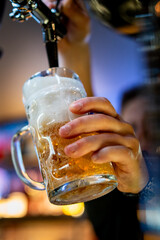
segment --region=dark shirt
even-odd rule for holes
[[[125,194],[121,192],[116,189],[104,196],[86,203],[85,204],[86,211],[87,215],[93,226],[96,234],[99,240],[106,240],[110,239],[115,240],[142,240],[145,232],[160,232],[160,223],[158,227],[151,224],[151,219],[150,222],[141,222],[141,218],[140,221],[137,216],[137,209],[148,211],[146,210],[155,210],[155,211],[160,209],[160,156],[150,155],[143,151],[143,156],[144,156],[149,173],[150,179],[146,187],[140,193],[136,195],[132,194]],[[151,218],[154,218],[152,215]]]
[[[86,211],[87,215],[93,226],[96,234],[99,240],[106,240],[110,239],[115,240],[139,240],[143,239],[142,234],[140,227],[140,224],[137,218],[138,198],[130,197],[126,196],[122,193],[116,189],[104,196],[86,203],[85,204]]]

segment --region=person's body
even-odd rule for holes
[[[137,212],[139,200],[138,197],[127,196],[121,192],[117,188],[108,194],[102,197],[86,203],[85,204],[86,213],[87,217],[91,222],[93,226],[95,233],[99,240],[105,240],[109,239],[116,240],[122,240],[120,239],[126,240],[130,239],[131,240],[143,240],[143,233],[141,229],[141,225],[139,220],[137,216]]]
[[[153,99],[151,95],[151,89],[155,86],[152,84],[149,85],[145,84],[144,85],[136,86],[129,89],[123,93],[121,104],[121,115],[125,121],[129,122],[133,127],[136,135],[139,140],[141,145],[141,149],[148,152],[149,153],[154,153],[156,152],[155,145],[151,138],[151,131],[152,131],[149,126],[148,115],[150,114],[152,106],[152,102],[151,102]],[[155,88],[159,88],[159,84],[157,84]]]
[[[122,97],[121,110],[121,114],[124,120],[130,123],[133,127],[136,135],[140,142],[142,150],[145,151],[148,168],[150,172],[150,176],[154,177],[156,183],[154,186],[154,190],[155,198],[150,202],[135,196],[129,196],[121,192],[117,189],[101,198],[86,203],[87,212],[96,232],[100,240],[111,238],[116,240],[127,239],[129,238],[134,240],[138,239],[146,239],[148,235],[148,231],[152,233],[152,237],[154,237],[153,232],[159,234],[158,229],[158,223],[154,226],[153,216],[157,217],[157,213],[159,213],[159,202],[160,196],[159,192],[160,179],[159,175],[160,169],[160,160],[156,152],[159,141],[156,136],[156,132],[150,126],[150,121],[152,118],[152,125],[158,119],[155,101],[154,100],[159,96],[160,88],[160,84],[154,84],[144,85],[133,87],[125,92]]]
[[[159,113],[160,87],[160,83],[158,82],[135,87],[129,90],[123,95],[122,102],[122,115],[125,120],[131,123],[135,131],[135,133],[141,144],[141,149],[147,153],[146,158],[147,163],[150,174],[154,179],[155,185],[154,187],[155,195],[151,202],[139,203],[139,209],[138,213],[139,219],[141,223],[141,228],[144,233],[145,238],[149,234],[156,234],[157,237],[159,237],[160,232],[159,230],[160,226],[159,222],[155,223],[154,218],[155,220],[160,213],[159,211],[160,205],[159,201],[160,199],[160,165],[159,146],[160,138],[159,131],[160,127],[159,122],[160,118]],[[155,235],[152,235],[152,239],[154,239]]]
[[[97,157],[96,162],[99,163],[107,161],[113,161],[118,180],[118,189],[123,192],[128,192],[137,193],[143,189],[148,180],[148,176],[146,166],[141,151],[139,143],[135,136],[133,129],[130,125],[124,122],[107,99],[94,97],[79,100],[75,106],[69,109],[75,113],[80,114],[93,111],[101,114],[90,115],[74,120],[67,124],[71,128],[69,137],[86,132],[98,131],[102,132],[97,139],[94,135],[90,138],[86,138],[75,144],[77,148],[77,151],[72,153],[69,145],[65,150],[66,154],[75,157],[88,152],[93,151],[95,152],[94,156]],[[87,40],[90,33],[90,19],[84,6],[82,1],[64,0],[61,3],[61,11],[68,18],[67,27],[67,34],[58,44],[60,66],[64,66],[72,69],[79,75],[86,89],[88,96],[92,95],[90,80],[90,61],[89,44]],[[56,1],[54,0],[42,0],[49,8],[54,8]],[[60,137],[68,137],[60,130]],[[106,131],[107,136],[103,135]]]
[[[60,136],[66,138],[71,138],[77,135],[84,133],[88,133],[96,131],[100,134],[92,136],[83,138],[68,146],[64,150],[67,155],[74,158],[82,156],[90,152],[93,152],[92,156],[92,160],[98,164],[106,162],[113,162],[118,182],[118,189],[123,192],[128,192],[137,193],[143,189],[146,184],[148,180],[147,169],[146,169],[139,142],[136,138],[133,129],[131,125],[123,121],[117,113],[111,104],[107,99],[98,97],[88,97],[79,100],[70,105],[70,111],[80,115],[85,113],[94,112],[97,114],[86,115],[73,120],[60,128]]]
[[[113,162],[114,167],[118,182],[118,186],[116,190],[107,195],[109,203],[105,202],[107,207],[111,204],[112,208],[107,208],[108,213],[103,209],[104,216],[99,213],[96,218],[91,216],[92,212],[89,213],[89,207],[87,211],[93,224],[98,224],[98,229],[96,232],[100,239],[105,239],[109,238],[116,239],[118,235],[124,239],[129,239],[132,235],[134,240],[141,238],[141,233],[139,230],[139,224],[137,220],[136,211],[137,198],[129,198],[122,193],[130,193],[134,194],[141,193],[147,184],[149,179],[148,171],[142,153],[139,142],[135,135],[134,131],[130,124],[126,123],[116,112],[112,105],[107,99],[95,97],[90,97],[76,101],[75,105],[71,105],[70,110],[77,114],[82,114],[90,112],[96,112],[96,114],[88,115],[75,119],[60,129],[60,137],[72,137],[79,134],[98,131],[99,135],[84,138],[66,147],[65,152],[66,154],[75,158],[89,152],[93,152],[93,156],[92,160],[98,163],[98,164],[110,161]],[[89,45],[87,41],[90,31],[90,20],[81,1],[63,0],[62,3],[62,12],[68,17],[67,30],[67,35],[58,43],[59,51],[59,59],[60,66],[65,66],[75,71],[80,77],[89,96],[93,96],[92,91],[90,75],[90,58]],[[50,8],[54,7],[55,0],[43,0]],[[117,212],[117,216],[122,216],[123,218],[117,219],[117,224],[115,225],[114,218],[110,219],[110,216],[114,216]],[[110,231],[107,233],[105,224],[106,216],[108,217]],[[129,215],[125,215],[121,204],[130,201],[130,205],[122,205],[126,207],[125,212]],[[130,233],[131,228],[134,234]],[[65,134],[65,131],[70,134],[69,135]],[[99,198],[97,201],[101,201]],[[132,211],[130,208],[132,205]],[[120,221],[122,223],[118,225]]]
[[[138,218],[137,213],[139,202],[139,197],[129,197],[124,194],[117,189],[114,190],[114,191],[107,195],[98,199],[89,202],[85,204],[88,216],[92,223],[94,227],[96,234],[100,240],[104,240],[108,238],[111,238],[115,240],[127,239],[130,238],[130,240],[138,240],[143,239],[143,231],[142,233],[140,222]],[[142,149],[147,151],[150,142],[146,140],[146,135],[144,122],[146,107],[146,103],[148,104],[147,96],[143,94],[143,87],[135,87],[125,92],[122,98],[121,110],[121,114],[125,121],[129,122],[134,128],[136,135],[140,141]]]

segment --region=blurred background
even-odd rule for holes
[[[14,171],[11,159],[10,147],[11,139],[15,132],[27,124],[27,122],[22,101],[22,87],[25,81],[34,73],[48,68],[48,62],[45,47],[42,38],[41,28],[32,18],[23,23],[16,23],[10,19],[9,14],[13,9],[9,0],[5,0],[5,9],[0,30],[0,110],[0,239],[7,240],[15,240],[19,239],[28,240],[34,239],[61,240],[96,240],[95,232],[86,217],[84,203],[76,204],[72,206],[56,206],[49,203],[45,192],[30,189],[21,182]],[[139,85],[147,81],[149,76],[145,54],[141,47],[141,41],[135,41],[135,37],[128,36],[121,34],[110,28],[105,28],[96,19],[92,18],[92,33],[90,42],[92,67],[91,71],[93,91],[96,96],[103,96],[109,99],[117,110],[120,111],[121,97],[124,91],[133,86]],[[24,145],[23,151],[25,164],[29,175],[36,180],[40,180],[39,171],[37,162],[31,139],[28,139]],[[107,84],[107,88],[103,87]]]

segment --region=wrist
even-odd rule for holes
[[[158,191],[157,190],[157,176],[155,174],[154,170],[156,165],[155,162],[160,160],[156,158],[158,157],[156,156],[149,156],[147,152],[143,152],[143,156],[147,167],[148,175],[148,179],[147,183],[145,183],[144,187],[137,193],[125,193],[123,194],[129,197],[134,197],[139,199],[139,203],[143,205],[143,204],[151,201],[156,195]],[[155,167],[153,164],[154,161]]]
[[[155,182],[154,177],[151,177],[148,182],[146,186],[138,193],[123,193],[125,196],[139,199],[139,203],[142,204],[143,204],[149,201],[154,198],[155,194]]]

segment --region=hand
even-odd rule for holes
[[[122,120],[115,110],[111,104],[107,99],[98,97],[88,97],[78,100],[70,105],[70,111],[76,114],[84,114],[89,112],[93,112],[96,114],[84,115],[73,120],[62,127],[60,129],[59,133],[61,137],[66,138],[72,138],[80,134],[85,133],[98,132],[99,134],[95,135],[91,135],[83,138],[65,147],[64,151],[69,157],[76,158],[82,156],[90,152],[93,152],[92,157],[92,161],[98,164],[109,162],[112,162],[114,167],[118,182],[118,189],[123,192],[138,193],[144,188],[147,183],[148,179],[148,172],[145,163],[144,159],[143,159],[139,142],[135,136],[132,126]]]
[[[90,32],[90,19],[85,8],[84,4],[82,0],[62,0],[60,3],[60,9],[62,13],[66,16],[68,20],[67,23],[67,34],[63,40],[62,42],[64,44],[63,42],[66,41],[66,43],[83,43],[83,42],[89,34]],[[56,2],[56,0],[43,0],[44,3],[51,9],[51,8],[55,8]]]

